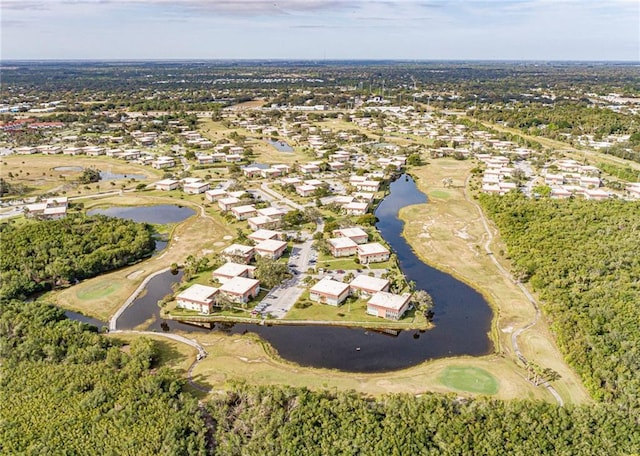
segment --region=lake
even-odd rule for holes
[[[287,143],[283,141],[279,140],[267,139],[266,142],[276,148],[278,151],[283,152],[287,152],[289,153],[294,152],[294,149]]]
[[[86,212],[89,215],[104,215],[113,217],[126,219],[141,223],[160,224],[177,223],[181,222],[197,213],[192,209],[188,207],[175,205],[157,205],[155,206],[114,206],[105,208],[92,209]]]
[[[114,173],[110,171],[100,171],[100,180],[105,181],[121,179],[127,179],[142,180],[147,178],[147,176],[142,174],[131,174],[127,173],[127,174]]]

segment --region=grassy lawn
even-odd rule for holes
[[[336,258],[330,255],[326,255],[322,253],[319,253],[317,262],[316,267],[323,268],[331,270],[350,270],[363,269],[363,266],[355,262],[356,256],[348,257],[340,257]]]
[[[76,295],[79,299],[84,300],[90,300],[102,298],[110,295],[116,291],[120,288],[120,284],[115,282],[107,281],[103,281],[101,282],[97,282],[91,286],[77,292]]]
[[[440,380],[442,384],[452,389],[468,392],[484,394],[489,395],[493,395],[497,393],[499,389],[498,381],[495,377],[485,370],[477,367],[465,366],[448,366],[440,373]]]
[[[403,318],[397,321],[388,320],[373,316],[366,313],[368,298],[362,299],[357,299],[354,297],[349,297],[342,305],[338,307],[313,302],[308,308],[297,308],[294,306],[287,314],[284,320],[310,320],[323,321],[372,323],[381,325],[381,327],[391,325],[395,327],[405,326],[410,328],[425,327],[429,325],[424,315],[414,310],[408,311]],[[301,297],[300,301],[308,301],[309,294],[307,290]]]

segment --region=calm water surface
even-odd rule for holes
[[[97,215],[97,214],[126,219],[142,223],[159,224],[176,223],[184,221],[189,217],[195,214],[194,210],[188,207],[173,205],[158,205],[154,206],[115,206],[107,208],[95,209],[87,211],[87,215]]]
[[[289,144],[285,142],[280,140],[275,140],[269,139],[265,141],[274,147],[279,151],[284,152],[293,152],[294,150]]]

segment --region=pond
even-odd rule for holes
[[[142,180],[147,178],[147,176],[143,174],[131,174],[127,173],[127,174],[114,173],[110,171],[100,171],[100,180],[105,181],[121,179],[127,179]]]
[[[105,208],[92,209],[86,212],[89,215],[104,215],[113,217],[126,219],[141,223],[160,224],[177,223],[181,222],[194,215],[195,211],[188,207],[176,205],[157,205],[155,206],[114,206]]]
[[[478,356],[490,353],[493,347],[489,336],[492,312],[482,295],[467,285],[447,274],[430,267],[417,258],[402,235],[403,222],[396,217],[402,207],[426,202],[426,196],[418,190],[413,180],[407,175],[390,184],[391,192],[378,207],[375,214],[379,219],[377,226],[385,239],[397,254],[402,268],[408,279],[416,282],[416,289],[426,289],[434,299],[434,328],[427,331],[412,331],[382,332],[352,328],[319,326],[299,326],[235,324],[217,325],[216,330],[234,334],[255,333],[272,345],[282,358],[304,366],[338,369],[353,372],[382,372],[406,368],[431,359],[463,355]],[[145,329],[157,331],[177,330],[195,332],[209,330],[174,321],[163,321],[160,317],[157,302],[172,291],[172,285],[181,279],[181,271],[176,275],[166,272],[150,280],[143,296],[135,300],[117,321],[117,329],[131,329],[146,322]]]
[[[88,317],[80,313],[71,311],[66,309],[65,316],[70,319],[91,325],[95,326],[99,329],[105,326],[108,326],[107,323],[101,321],[91,317]]]
[[[294,149],[287,143],[283,141],[279,140],[268,139],[265,141],[274,147],[279,151],[282,152],[294,152]]]

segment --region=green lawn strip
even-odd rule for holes
[[[441,373],[439,379],[442,384],[450,388],[462,391],[492,395],[497,393],[499,387],[498,382],[495,377],[485,370],[476,367],[462,366],[448,366]]]
[[[284,319],[290,321],[301,320],[351,322],[363,323],[369,325],[374,324],[382,326],[389,324],[393,324],[393,326],[422,327],[428,326],[428,322],[422,313],[411,310],[406,313],[403,318],[398,321],[387,320],[367,314],[366,311],[368,298],[358,298],[351,296],[340,306],[336,307],[329,305],[317,303],[313,303],[305,309],[295,305],[287,314]],[[298,302],[301,303],[309,303],[309,292],[305,290]]]
[[[106,281],[99,282],[93,285],[88,289],[80,290],[76,292],[76,296],[80,299],[85,300],[89,300],[101,298],[107,296],[111,294],[120,288],[121,284],[113,281],[105,280]]]
[[[428,196],[435,198],[444,199],[449,199],[451,195],[450,194],[449,192],[438,190],[434,190],[428,193],[430,194]]]

